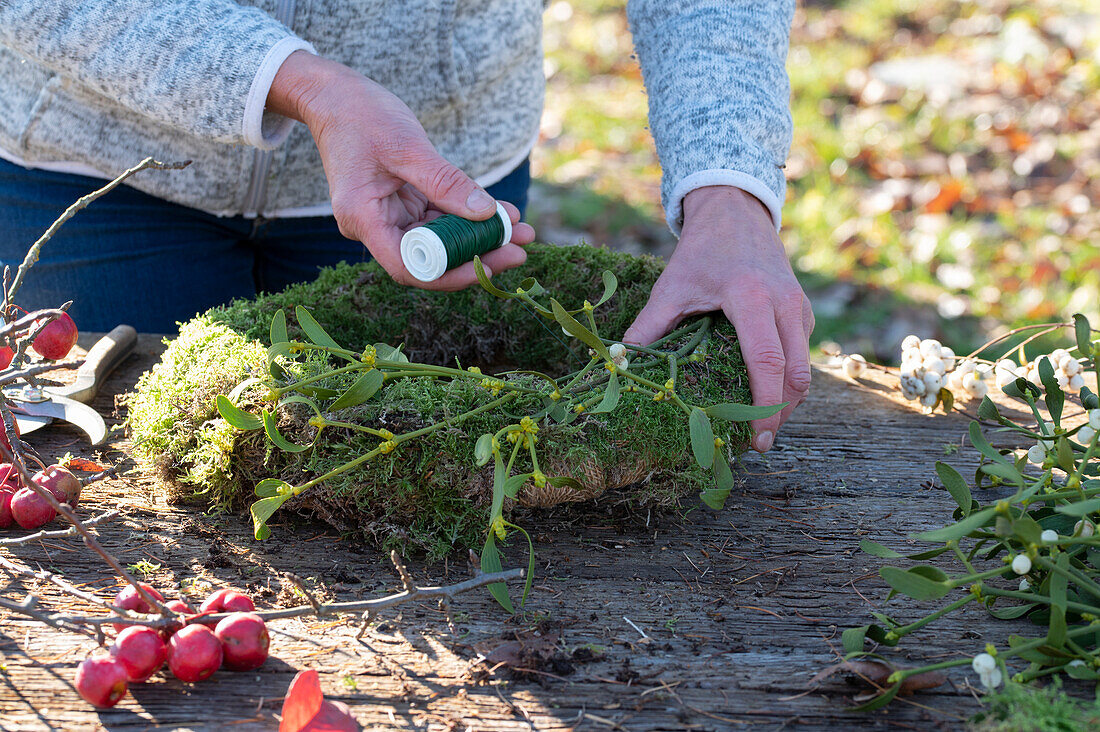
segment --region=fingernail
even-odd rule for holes
[[[772,446],[774,438],[773,432],[769,431],[765,431],[757,434],[754,441],[754,448],[759,452],[765,452]]]
[[[467,197],[466,206],[472,213],[481,213],[490,208],[495,208],[495,203],[493,198],[486,192],[480,189],[476,189]]]

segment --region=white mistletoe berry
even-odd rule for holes
[[[1057,542],[1059,537],[1057,532],[1050,529],[1048,529],[1041,532],[1040,538],[1042,542],[1047,543],[1053,543]]]
[[[1091,443],[1097,431],[1089,425],[1083,425],[1078,431],[1076,437],[1078,442],[1083,445],[1087,445]]]
[[[1036,445],[1029,448],[1027,452],[1028,460],[1030,462],[1037,465],[1042,465],[1046,458],[1046,450],[1040,445]]]
[[[1100,429],[1100,409],[1094,409],[1088,411],[1088,420],[1089,426],[1095,429]]]
[[[945,362],[942,358],[933,356],[925,358],[922,363],[923,368],[927,371],[934,372],[940,375],[947,373],[947,367]]]
[[[925,339],[920,342],[919,348],[922,356],[926,357],[933,356],[939,357],[942,352],[942,345],[938,340],[932,339]]]
[[[980,653],[975,656],[972,662],[972,667],[974,671],[980,674],[987,673],[997,668],[996,661],[993,656],[988,653]]]
[[[1003,678],[1001,670],[997,667],[992,670],[984,674],[979,674],[980,680],[984,687],[991,690],[1000,686],[1002,682]]]
[[[952,349],[944,345],[941,349],[941,353],[940,358],[944,361],[947,371],[954,369],[956,362],[956,355]]]
[[[901,390],[908,400],[912,400],[924,395],[926,391],[926,387],[923,379],[924,373],[921,368],[913,372],[901,374],[899,379]]]
[[[965,359],[956,365],[955,371],[959,373],[961,377],[969,373],[975,373],[977,364],[971,359]]]
[[[1079,372],[1070,377],[1069,382],[1066,389],[1077,394],[1085,385],[1083,374]]]
[[[984,380],[982,380],[979,373],[975,371],[963,375],[961,382],[963,389],[967,396],[976,399],[981,399],[985,397],[988,392],[988,386]]]
[[[1085,538],[1093,536],[1095,532],[1095,528],[1092,523],[1084,519],[1077,521],[1074,527],[1074,536],[1079,536]]]
[[[863,356],[857,354],[846,356],[843,362],[843,369],[845,374],[850,378],[857,378],[866,370],[866,362]]]
[[[901,346],[903,351],[913,349],[919,350],[921,342],[921,340],[918,336],[910,334],[903,339]]]
[[[1018,554],[1012,560],[1011,565],[1013,572],[1019,575],[1026,575],[1031,571],[1032,563],[1028,556],[1024,554]]]
[[[1073,376],[1081,371],[1081,364],[1074,357],[1067,355],[1066,357],[1059,361],[1059,368],[1069,376]]]
[[[621,343],[615,343],[608,347],[608,352],[613,360],[618,359],[625,355],[626,351],[625,345]]]

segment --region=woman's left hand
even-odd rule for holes
[[[811,307],[794,274],[769,212],[754,196],[734,187],[716,186],[694,190],[683,199],[684,223],[681,237],[667,267],[654,286],[649,300],[623,338],[627,342],[645,346],[671,331],[680,320],[691,315],[721,310],[735,327],[748,371],[754,405],[788,404],[778,415],[752,422],[755,433],[753,448],[762,452],[770,448],[776,431],[805,397],[811,383],[808,341],[815,323]]]

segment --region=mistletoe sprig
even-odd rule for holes
[[[988,644],[976,655],[893,672],[883,693],[857,709],[872,710],[886,705],[902,690],[905,679],[927,672],[970,664],[985,687],[992,689],[1005,682],[1022,683],[1057,674],[1100,683],[1100,497],[1100,397],[1086,385],[1068,385],[1045,356],[1035,366],[1038,384],[1023,376],[1002,382],[1001,391],[1026,405],[1035,422],[1013,422],[985,395],[978,409],[978,418],[1020,438],[1029,449],[995,449],[984,436],[978,422],[970,423],[969,439],[982,456],[972,484],[975,489],[996,486],[1015,488],[1011,496],[984,505],[976,500],[968,481],[950,465],[936,463],[937,474],[957,505],[954,524],[919,534],[915,538],[938,546],[905,557],[921,562],[943,555],[954,556],[963,570],[951,575],[939,567],[924,563],[904,568],[886,565],[879,572],[892,591],[923,602],[957,597],[923,618],[903,625],[882,612],[873,614],[880,623],[851,628],[842,633],[847,659],[876,655],[863,650],[867,641],[884,646],[897,646],[906,636],[971,603],[978,603],[997,619],[1027,618],[1041,630],[1032,636],[1010,635],[1007,649]],[[1073,325],[1076,343],[1072,359],[1081,361],[1082,373],[1091,375],[1100,392],[1100,342],[1092,340],[1093,331],[1084,315],[1075,315]],[[1089,421],[1069,427],[1065,421],[1067,407],[1075,387]],[[860,546],[874,556],[898,560],[904,555],[866,539]],[[1023,661],[1027,666],[1012,673],[1006,661]]]
[[[678,370],[697,359],[714,323],[710,317],[701,318],[645,348],[601,338],[594,313],[614,296],[619,282],[609,270],[603,273],[603,292],[595,303],[586,300],[579,308],[567,309],[533,278],[525,279],[514,293],[501,290],[489,280],[479,260],[474,261],[480,285],[494,297],[519,301],[535,317],[542,318],[588,347],[589,358],[579,370],[559,376],[528,370],[485,375],[477,366],[462,368],[410,361],[401,348],[378,342],[358,352],[339,345],[304,307],[296,307],[295,318],[306,340],[289,340],[285,311],[279,310],[271,321],[266,375],[245,380],[227,395],[217,397],[217,410],[223,419],[238,430],[262,430],[276,449],[296,453],[314,449],[324,429],[348,429],[377,439],[376,446],[327,472],[295,485],[274,477],[261,480],[254,489],[258,499],[251,507],[256,539],[270,537],[269,520],[282,505],[309,489],[379,457],[400,451],[406,444],[458,426],[478,415],[500,416],[499,429],[480,435],[473,450],[478,468],[493,464],[492,494],[480,564],[488,573],[502,570],[498,541],[504,541],[511,530],[521,533],[528,543],[527,595],[533,576],[534,549],[528,532],[504,518],[504,499],[515,499],[525,486],[582,489],[582,483],[568,475],[547,475],[540,463],[539,432],[547,425],[566,425],[624,408],[623,394],[636,394],[666,404],[683,415],[694,460],[711,474],[713,482],[699,497],[710,508],[721,508],[734,483],[722,437],[716,435],[712,419],[739,423],[773,415],[786,405],[759,407],[736,403],[692,404],[678,387]],[[398,433],[352,409],[381,397],[381,393],[404,380],[468,381],[488,392],[488,401],[413,430]],[[279,409],[295,404],[304,405],[311,415],[307,423],[314,431],[311,443],[293,443],[279,431]],[[246,390],[259,393],[257,414],[237,405]],[[514,610],[503,583],[488,588],[506,610]],[[668,375],[663,384],[648,377],[657,366]],[[334,390],[331,384],[351,381],[349,386]],[[679,347],[668,351],[663,345],[682,342]]]

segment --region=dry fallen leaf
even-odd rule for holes
[[[852,661],[843,661],[828,667],[817,674],[810,680],[809,685],[816,685],[838,671],[848,671],[864,681],[878,687],[886,687],[888,678],[896,669],[882,662],[877,661],[856,660]],[[940,672],[925,672],[907,678],[903,681],[899,694],[906,695],[918,690],[937,687],[945,682],[947,678]]]

